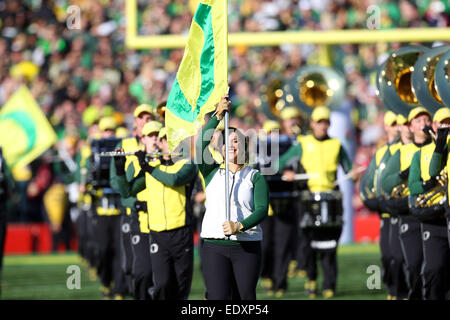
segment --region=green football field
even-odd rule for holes
[[[69,253],[65,254],[34,255],[20,256],[5,256],[4,261],[4,266],[1,287],[1,299],[55,299],[90,300],[101,299],[99,282],[89,275],[89,270],[85,267],[76,253]],[[378,280],[377,273],[367,272],[380,266],[380,256],[378,244],[361,244],[359,245],[348,245],[340,246],[338,252],[338,284],[335,299],[355,300],[360,299],[370,300],[381,299],[386,299],[386,291],[383,284],[378,288],[368,289],[368,283],[376,286]],[[308,299],[304,289],[305,279],[293,277],[288,279],[288,289],[281,298],[269,294],[263,289],[260,281],[258,285],[257,298],[266,300],[275,299],[295,299],[299,300]],[[196,300],[203,300],[204,294],[204,287],[202,278],[199,268],[199,260],[196,254],[192,287],[189,299]],[[67,273],[70,265],[76,265],[80,267],[81,274],[80,289],[68,289],[67,282],[72,273]],[[321,271],[319,267],[319,290],[321,281]],[[317,299],[322,299],[319,294]]]

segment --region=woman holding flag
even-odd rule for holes
[[[216,114],[212,117],[204,128],[200,137],[197,141],[196,149],[198,167],[205,180],[206,190],[206,211],[203,219],[200,237],[204,240],[201,247],[202,265],[202,270],[206,288],[206,298],[210,300],[226,300],[233,299],[252,300],[256,299],[256,288],[261,268],[261,250],[262,230],[259,224],[267,217],[268,209],[268,186],[265,179],[261,174],[246,163],[247,145],[246,138],[237,128],[229,128],[229,146],[228,150],[229,166],[229,175],[230,219],[226,219],[225,192],[221,192],[225,186],[225,164],[218,165],[213,159],[208,147],[211,139],[205,139],[217,126],[229,108],[230,103],[225,95],[216,106]],[[226,157],[225,140],[226,136],[222,135],[222,156]]]

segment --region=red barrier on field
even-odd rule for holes
[[[368,214],[355,214],[353,224],[354,222],[354,242],[356,243],[375,242],[379,242],[380,219],[378,214],[370,213]]]
[[[47,223],[31,223],[29,224],[8,224],[5,245],[5,254],[19,254],[42,253],[51,253],[52,249],[52,233],[50,227]],[[76,237],[72,237],[70,246],[72,250],[76,250],[78,245]],[[63,244],[58,244],[57,251],[64,253],[65,249]]]

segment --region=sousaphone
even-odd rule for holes
[[[286,90],[284,80],[281,75],[277,74],[272,74],[269,78],[266,84],[263,84],[260,89],[260,97],[254,103],[256,108],[259,108],[269,119],[274,120],[279,120],[281,110],[287,106],[285,98]]]
[[[317,65],[311,65],[309,66],[301,67],[292,78],[287,81],[287,88],[286,101],[291,105],[297,106],[302,112],[310,116],[314,108],[320,106],[325,106],[331,109],[338,109],[341,105],[345,97],[345,78],[337,71],[331,68]]]
[[[450,51],[448,51],[440,57],[439,61],[436,66],[435,73],[435,78],[436,90],[444,106],[450,108],[450,78],[449,80],[450,74]]]
[[[444,104],[437,90],[437,84],[435,74],[436,67],[443,55],[450,50],[450,46],[439,46],[429,50],[420,57],[415,64],[413,73],[412,74],[412,85],[416,96],[420,104],[433,114],[433,113],[444,106]]]
[[[396,113],[407,117],[411,109],[421,105],[415,94],[412,84],[412,75],[415,64],[420,57],[430,49],[422,46],[407,46],[396,51],[391,54],[386,61],[380,68],[377,79],[378,91],[380,100],[385,107]]]

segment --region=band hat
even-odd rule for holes
[[[386,112],[384,116],[384,124],[387,126],[391,126],[395,124],[397,120],[397,115],[393,112],[389,110],[389,111]]]
[[[162,126],[162,125],[160,122],[156,121],[150,121],[145,124],[142,130],[142,134],[145,136],[150,134],[154,132],[158,132],[161,130]]]
[[[311,117],[313,121],[318,122],[321,120],[330,120],[330,111],[327,107],[321,106],[314,108]]]
[[[450,118],[450,108],[446,107],[445,107],[438,109],[435,113],[433,118],[433,122],[441,122],[445,120]]]
[[[136,118],[140,116],[140,114],[144,112],[148,113],[152,115],[153,114],[153,110],[152,106],[151,106],[147,104],[140,104],[134,111],[134,117]]]
[[[100,119],[99,123],[99,127],[101,131],[111,130],[115,130],[116,128],[116,123],[114,118],[112,117],[104,117]]]
[[[124,138],[128,137],[129,134],[127,129],[124,127],[118,127],[115,134],[117,138]]]
[[[431,115],[428,110],[423,107],[417,107],[413,109],[412,109],[409,114],[408,117],[408,122],[410,122],[419,115],[422,114],[427,114],[431,119]]]
[[[263,127],[262,129],[267,133],[269,133],[274,130],[281,130],[281,126],[280,126],[279,122],[278,122],[274,120],[266,120],[263,125]]]
[[[403,125],[407,123],[408,121],[406,117],[401,114],[398,114],[396,117],[396,123],[399,125]]]
[[[167,135],[167,132],[166,127],[162,127],[159,132],[158,137],[158,139],[161,139]]]
[[[280,117],[282,120],[286,120],[298,117],[301,117],[301,114],[297,107],[293,106],[289,106],[284,108],[283,108],[280,113]]]

